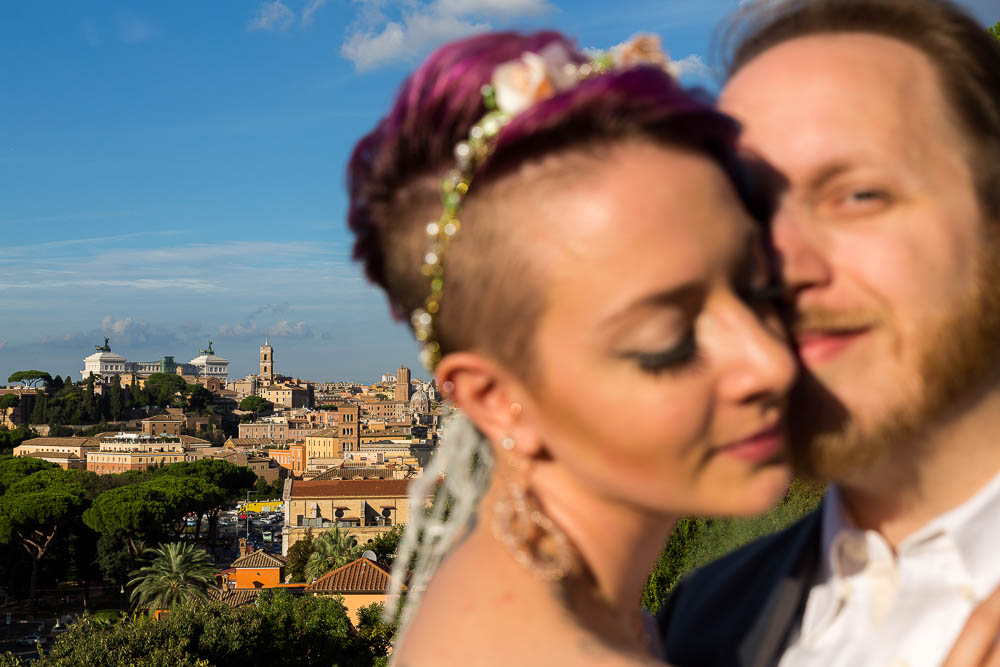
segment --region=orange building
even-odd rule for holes
[[[283,581],[283,569],[286,563],[286,558],[261,550],[255,550],[235,560],[232,565],[233,572],[228,582],[228,588],[245,589],[271,588],[280,586]]]
[[[306,445],[294,444],[283,448],[271,448],[267,450],[267,456],[274,461],[281,467],[289,471],[293,477],[301,478],[306,469]]]
[[[342,567],[329,572],[305,587],[306,594],[323,595],[341,595],[348,613],[354,622],[359,622],[358,613],[359,608],[375,603],[385,603],[390,581],[390,572],[376,563],[363,557]]]

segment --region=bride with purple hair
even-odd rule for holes
[[[679,516],[747,515],[765,511],[782,495],[790,476],[785,454],[784,409],[797,369],[770,301],[774,289],[762,239],[761,216],[741,177],[734,150],[737,124],[677,84],[655,38],[640,38],[602,54],[582,53],[557,32],[486,34],[447,44],[432,55],[406,80],[387,116],[357,144],[349,166],[350,225],[368,277],[385,289],[394,312],[410,321],[425,363],[457,412],[446,425],[441,450],[411,494],[417,506],[435,496],[426,516],[416,511],[397,558],[397,593],[405,578],[400,635],[392,659],[399,665],[546,664],[659,664],[658,645],[639,604],[647,576]]]

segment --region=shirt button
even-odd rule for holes
[[[844,546],[846,556],[859,565],[865,564],[868,560],[866,547],[863,541],[855,538],[851,538],[845,541]]]

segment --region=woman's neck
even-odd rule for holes
[[[642,592],[649,573],[670,534],[676,521],[676,517],[641,510],[635,506],[614,501],[595,493],[554,463],[542,461],[533,465],[528,476],[531,493],[538,500],[539,509],[565,533],[581,561],[581,576],[592,580],[588,594],[603,602],[610,612],[624,624],[638,631],[641,627],[640,607]],[[491,515],[482,517],[491,522],[493,504],[502,496],[507,479],[505,471],[499,470],[481,508]]]

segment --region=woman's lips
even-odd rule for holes
[[[813,366],[831,360],[870,331],[866,328],[848,330],[804,331],[797,332],[795,336],[795,342],[800,357],[807,366]]]
[[[780,424],[776,424],[744,439],[726,445],[718,449],[719,453],[745,461],[757,463],[773,459],[781,453],[784,447],[784,433]]]

